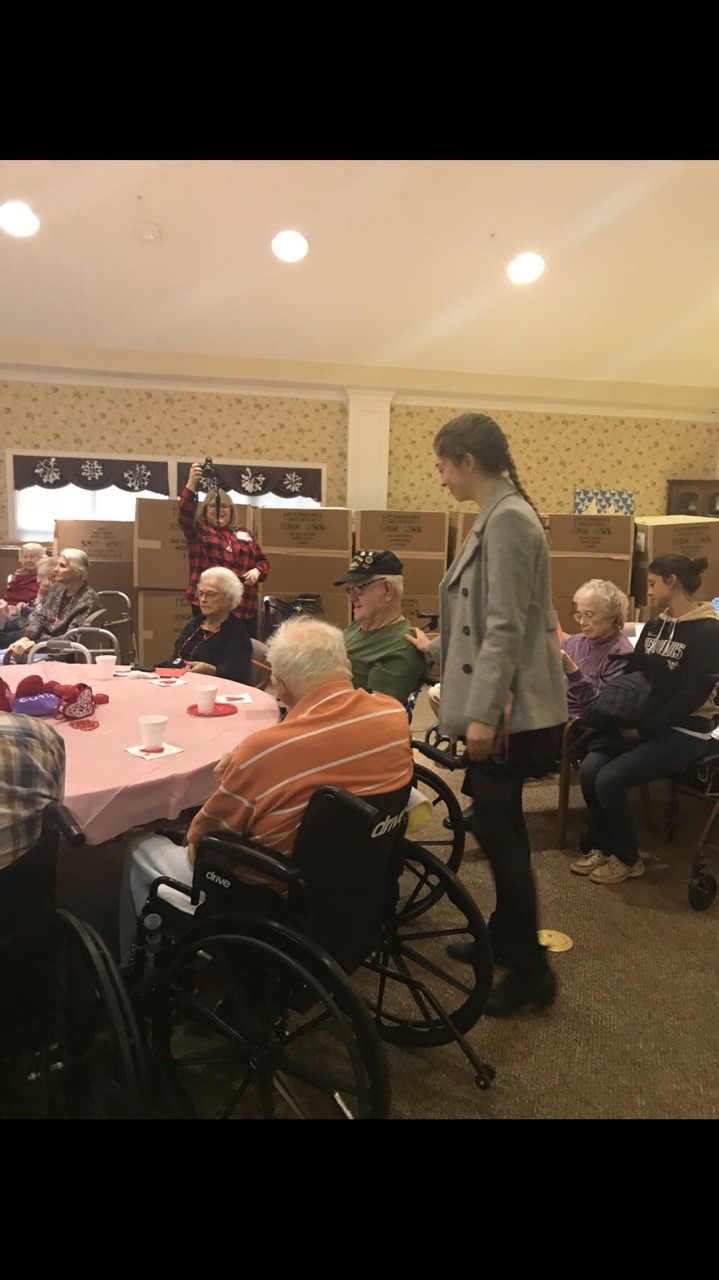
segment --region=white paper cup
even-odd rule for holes
[[[201,715],[211,715],[213,711],[219,687],[211,685],[197,685],[195,690],[198,712]]]
[[[117,660],[114,654],[96,655],[95,662],[97,669],[96,675],[98,679],[104,680],[112,678],[116,668]]]
[[[156,714],[147,714],[139,717],[139,723],[142,739],[142,747],[157,748],[163,746],[165,728],[168,720],[167,716]]]

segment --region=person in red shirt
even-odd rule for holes
[[[206,569],[220,567],[231,569],[244,585],[243,597],[233,614],[242,619],[251,638],[257,636],[258,583],[265,580],[269,572],[269,564],[260,546],[249,531],[239,525],[236,509],[229,495],[222,490],[207,496],[202,503],[198,503],[197,490],[202,478],[202,466],[198,463],[192,465],[186,486],[180,494],[178,520],[187,542],[190,577],[186,593],[194,615],[200,617],[197,589],[200,576]],[[218,520],[217,497],[220,503]]]
[[[30,542],[22,545],[18,553],[19,567],[11,576],[0,600],[0,608],[7,606],[6,617],[12,617],[20,605],[33,602],[37,596],[38,588],[37,567],[40,560],[45,554],[45,548],[39,543]]]

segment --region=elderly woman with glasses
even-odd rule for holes
[[[402,609],[403,581],[403,564],[391,551],[362,551],[356,553],[346,574],[334,586],[344,585],[353,605],[354,620],[343,632],[351,667],[353,686],[367,691],[388,694],[404,704],[426,675],[426,659],[407,639],[409,623]]]
[[[246,684],[251,684],[252,643],[245,624],[234,612],[242,599],[243,585],[232,570],[218,567],[205,570],[200,576],[197,591],[201,616],[192,618],[177,638],[171,660],[156,665],[185,669],[209,676],[216,676]]]
[[[567,682],[567,693],[569,716],[579,716],[595,700],[608,676],[622,667],[633,650],[631,642],[622,632],[627,619],[628,598],[612,581],[592,579],[580,586],[574,596],[574,615],[580,627],[579,632],[565,638],[562,650],[562,660]]]

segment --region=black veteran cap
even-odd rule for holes
[[[368,550],[360,550],[353,557],[347,573],[333,584],[337,586],[344,584],[350,584],[385,575],[403,575],[403,564],[392,552],[385,550],[376,551]]]

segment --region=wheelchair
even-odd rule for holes
[[[367,801],[334,786],[316,791],[303,816],[291,861],[277,856],[255,842],[228,833],[207,835],[198,843],[192,888],[162,876],[152,885],[123,977],[149,1037],[156,1104],[183,1118],[259,1118],[382,1119],[390,1114],[391,1090],[386,1044],[413,1049],[455,1043],[469,1062],[480,1090],[490,1086],[495,1071],[479,1059],[465,1037],[482,1015],[492,984],[492,951],[485,923],[473,900],[448,867],[418,843],[404,839],[409,788]],[[457,964],[445,955],[449,941],[475,941],[476,960],[471,966]],[[194,917],[166,900],[169,889],[188,897]],[[262,878],[274,885],[241,883],[234,874],[239,868],[245,878]]]
[[[101,938],[90,926],[56,905],[56,863],[61,835],[70,845],[84,844],[84,837],[67,809],[54,803],[44,810],[41,836],[32,847],[0,872],[0,1067],[4,1084],[0,1096],[1,1118],[113,1119],[140,1118],[146,1114],[149,1100],[149,1078],[143,1037],[116,964]]]
[[[308,593],[299,595],[287,601],[281,600],[275,596],[269,595],[264,597],[262,607],[261,641],[265,644],[282,623],[291,617],[302,615],[320,616],[322,611],[322,600],[321,595]]]

